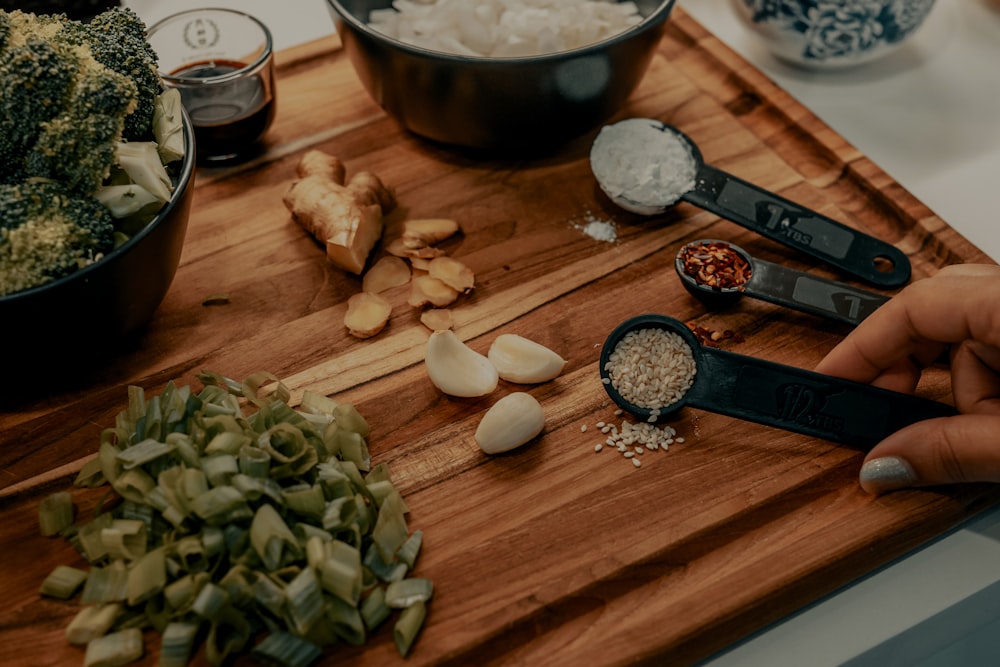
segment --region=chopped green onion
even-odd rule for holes
[[[109,631],[123,611],[123,606],[119,603],[100,605],[83,606],[69,624],[66,631],[67,640],[70,644],[79,645],[87,644],[94,639],[103,636]]]
[[[237,455],[243,446],[248,446],[252,443],[252,439],[241,432],[233,431],[227,431],[216,434],[206,446],[204,452],[206,455],[223,454]]]
[[[252,583],[257,577],[256,573],[245,565],[238,564],[229,569],[219,582],[220,586],[225,589],[234,606],[239,607],[243,607],[249,600],[253,599],[253,587]]]
[[[85,488],[94,488],[103,484],[106,480],[101,469],[101,462],[96,455],[84,463],[84,464],[74,480],[74,486]]]
[[[98,452],[98,459],[103,475],[112,485],[121,473],[122,467],[117,458],[120,449],[108,442],[102,442],[99,447]]]
[[[335,406],[333,413],[335,420],[340,428],[349,431],[359,434],[362,438],[367,438],[370,432],[370,428],[368,423],[352,404],[345,403],[340,403]]]
[[[229,484],[231,479],[239,472],[238,463],[236,457],[231,454],[225,453],[218,453],[201,458],[201,467],[211,485],[217,487]]]
[[[197,634],[199,627],[196,623],[182,622],[172,622],[166,625],[162,633],[159,663],[160,667],[186,667],[193,653]]]
[[[363,563],[373,574],[377,579],[383,582],[388,583],[402,579],[406,574],[409,568],[406,563],[399,561],[392,560],[388,562],[382,559],[379,550],[375,544],[371,544],[366,551]]]
[[[250,641],[251,627],[244,615],[231,607],[227,607],[212,621],[206,643],[206,658],[211,665],[221,665],[231,656],[243,650]]]
[[[148,542],[146,524],[140,520],[120,519],[114,519],[111,525],[101,530],[101,539],[105,546],[105,552],[112,558],[119,559],[134,560],[142,556],[146,551]]]
[[[197,536],[192,535],[182,538],[173,544],[172,550],[174,559],[179,562],[180,568],[183,572],[195,573],[207,571],[211,567],[205,552],[205,547],[201,539]]]
[[[244,474],[236,474],[230,481],[233,487],[237,489],[248,501],[254,502],[265,496],[269,498],[275,503],[280,505],[283,501],[283,494],[282,487],[274,480],[267,478],[252,477]]]
[[[220,525],[250,518],[254,514],[242,494],[236,488],[229,486],[214,487],[191,500],[191,510],[209,525]]]
[[[322,654],[321,649],[311,642],[286,632],[273,632],[252,650],[253,657],[265,664],[277,667],[307,667],[316,661]]]
[[[54,493],[42,499],[39,505],[39,527],[41,535],[46,536],[56,535],[72,525],[74,516],[74,508],[72,496],[69,492],[62,491]]]
[[[267,569],[273,571],[282,565],[286,554],[296,557],[301,557],[301,550],[294,535],[274,508],[268,504],[263,504],[254,515],[250,530],[250,537],[251,543]]]
[[[84,667],[118,667],[141,658],[144,650],[141,631],[137,628],[131,628],[91,640],[87,645],[84,660]]]
[[[339,540],[333,540],[325,545],[326,559],[320,564],[320,578],[323,588],[341,599],[353,605],[357,605],[361,590],[362,580],[362,571],[360,554],[356,548]]]
[[[380,586],[373,589],[371,593],[363,600],[360,606],[360,612],[366,627],[370,630],[374,629],[390,616],[392,610],[385,602],[385,589]]]
[[[160,593],[167,584],[166,559],[163,546],[148,552],[133,564],[129,570],[127,590],[127,601],[129,605],[136,605]]]
[[[365,439],[361,434],[341,428],[337,432],[337,449],[344,458],[344,459],[352,462],[361,470],[368,470],[370,466],[370,456]]]
[[[337,597],[329,597],[326,611],[326,616],[332,627],[335,634],[349,644],[358,647],[364,643],[366,636],[363,620],[357,607]]]
[[[112,481],[112,486],[117,493],[127,500],[139,503],[143,502],[145,498],[156,485],[154,479],[141,468],[135,468],[124,472]]]
[[[240,472],[250,477],[257,478],[268,478],[271,460],[270,456],[266,451],[254,446],[248,445],[241,448],[238,453],[238,459]]]
[[[319,521],[324,516],[326,505],[323,489],[318,485],[303,485],[293,489],[286,489],[283,494],[285,504],[289,510],[300,516]]]
[[[399,653],[403,658],[408,655],[417,636],[422,628],[426,615],[426,607],[424,601],[417,601],[403,610],[394,626],[393,635]]]
[[[257,576],[253,583],[253,597],[256,603],[268,610],[276,616],[281,616],[283,612],[285,603],[285,594],[283,588],[276,583],[267,575]]]
[[[171,432],[165,437],[165,441],[174,447],[176,456],[187,466],[192,468],[196,468],[200,466],[200,455],[194,444],[193,439],[187,433]]]
[[[394,582],[388,584],[385,595],[386,604],[393,608],[406,608],[417,602],[426,602],[433,596],[433,584],[429,579],[413,577]]]
[[[192,612],[206,619],[212,619],[223,609],[229,604],[230,600],[228,593],[224,588],[208,581],[200,590],[191,607]]]
[[[305,412],[311,414],[333,417],[339,402],[310,390],[305,390],[300,401],[300,409]]]
[[[161,662],[166,665],[183,664],[202,648],[207,664],[218,665],[252,646],[258,633],[270,633],[253,653],[263,661],[295,667],[315,662],[322,647],[341,641],[360,646],[370,631],[398,612],[401,622],[394,634],[407,651],[421,624],[411,631],[416,607],[424,607],[433,592],[428,580],[406,580],[419,552],[423,533],[408,533],[405,516],[408,510],[384,463],[372,467],[366,440],[370,428],[353,406],[305,391],[299,410],[288,405],[289,390],[269,373],[256,373],[242,383],[206,371],[201,392],[168,383],[160,395],[147,398],[141,387],[130,387],[128,407],[117,414],[113,428],[102,430],[97,454],[77,477],[77,484],[109,484],[125,502],[115,502],[111,494],[99,502],[92,521],[76,526],[64,515],[44,530],[63,533],[92,565],[88,574],[72,568],[55,569],[40,586],[41,595],[68,598],[81,588],[81,611],[67,629],[68,639],[87,644],[109,633],[130,631],[105,645],[93,644],[91,663],[112,665],[124,659],[114,645],[149,628],[162,633]]]
[[[271,456],[272,462],[270,473],[272,478],[277,479],[299,475],[312,468],[318,461],[318,455],[315,448],[311,446],[300,429],[286,423],[277,423],[258,437],[257,445]]]
[[[322,592],[314,570],[307,567],[300,572],[288,585],[285,590],[286,608],[286,614],[291,623],[293,631],[300,635],[305,635],[313,624],[324,614],[324,602]]]
[[[266,371],[260,371],[247,377],[243,383],[243,395],[260,406],[269,402],[272,397],[280,401],[287,403],[290,393],[286,387],[280,382],[278,377]],[[272,394],[266,395],[260,395],[260,388],[267,380],[276,383]]]
[[[423,535],[422,531],[418,530],[413,532],[410,536],[397,551],[396,558],[406,564],[410,569],[414,568],[416,560],[421,548]]]
[[[130,470],[135,467],[149,463],[174,451],[174,445],[151,438],[147,438],[141,442],[131,446],[116,455],[117,462],[126,470]]]
[[[95,563],[103,559],[107,553],[101,534],[102,530],[112,524],[114,517],[108,513],[98,515],[92,522],[82,526],[77,534],[80,548],[85,558],[91,563]]]
[[[379,509],[377,520],[372,533],[372,537],[383,560],[387,562],[391,561],[399,547],[405,542],[409,535],[408,530],[403,512],[402,501],[398,495],[390,495]]]
[[[88,577],[87,572],[71,566],[57,565],[42,583],[39,591],[41,595],[62,599],[70,599],[84,583]]]
[[[198,572],[181,576],[163,588],[164,601],[169,608],[176,612],[187,612],[190,608],[203,586],[210,581],[210,576],[204,572]]]
[[[114,559],[107,567],[93,567],[88,574],[81,597],[82,604],[97,604],[111,602],[120,602],[126,600],[128,589],[128,571],[123,561]]]

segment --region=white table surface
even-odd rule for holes
[[[936,4],[922,29],[902,48],[883,59],[847,71],[812,72],[783,65],[758,46],[737,19],[729,0],[678,0],[686,11],[795,97],[994,260],[1000,261],[1000,219],[994,203],[1000,192],[1000,0],[942,0]],[[847,665],[854,667],[899,665],[933,667],[1000,664],[1000,545],[1000,510],[993,510],[946,536],[708,661],[708,667],[760,667]],[[232,7],[255,15],[271,28],[277,50],[332,33],[333,26],[324,0],[124,0],[149,23],[181,9],[208,5]]]

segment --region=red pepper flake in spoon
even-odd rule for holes
[[[700,284],[718,289],[733,289],[742,290],[745,284],[750,278],[752,270],[749,262],[726,242],[714,241],[698,244],[689,244],[681,250],[680,257],[684,272]]]

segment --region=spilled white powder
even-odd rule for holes
[[[575,229],[579,230],[591,238],[595,240],[606,242],[616,242],[618,237],[616,225],[611,221],[605,220],[598,218],[588,211],[582,223],[576,223],[572,225]]]
[[[617,240],[617,231],[613,224],[608,222],[596,220],[592,220],[582,227],[582,231],[593,239],[608,242],[613,242]]]
[[[653,119],[634,118],[603,127],[592,145],[590,156],[591,169],[603,191],[618,205],[627,210],[644,215],[661,213],[695,187],[698,164],[688,143],[674,132],[664,128],[662,123]]]

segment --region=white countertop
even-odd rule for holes
[[[922,29],[899,50],[879,61],[846,71],[810,72],[783,65],[755,44],[735,16],[729,0],[679,0],[685,10],[801,102],[994,260],[1000,261],[1000,219],[993,198],[1000,188],[1000,0],[944,0],[936,4]],[[919,551],[790,618],[708,662],[709,667],[797,666],[849,665],[853,667],[899,665],[930,667],[1000,664],[1000,643],[995,641],[1000,626],[1000,510],[994,510]],[[253,14],[271,27],[277,50],[332,33],[333,25],[324,0],[213,0],[212,5],[236,8]],[[198,0],[124,0],[149,23],[185,8],[206,5]]]

